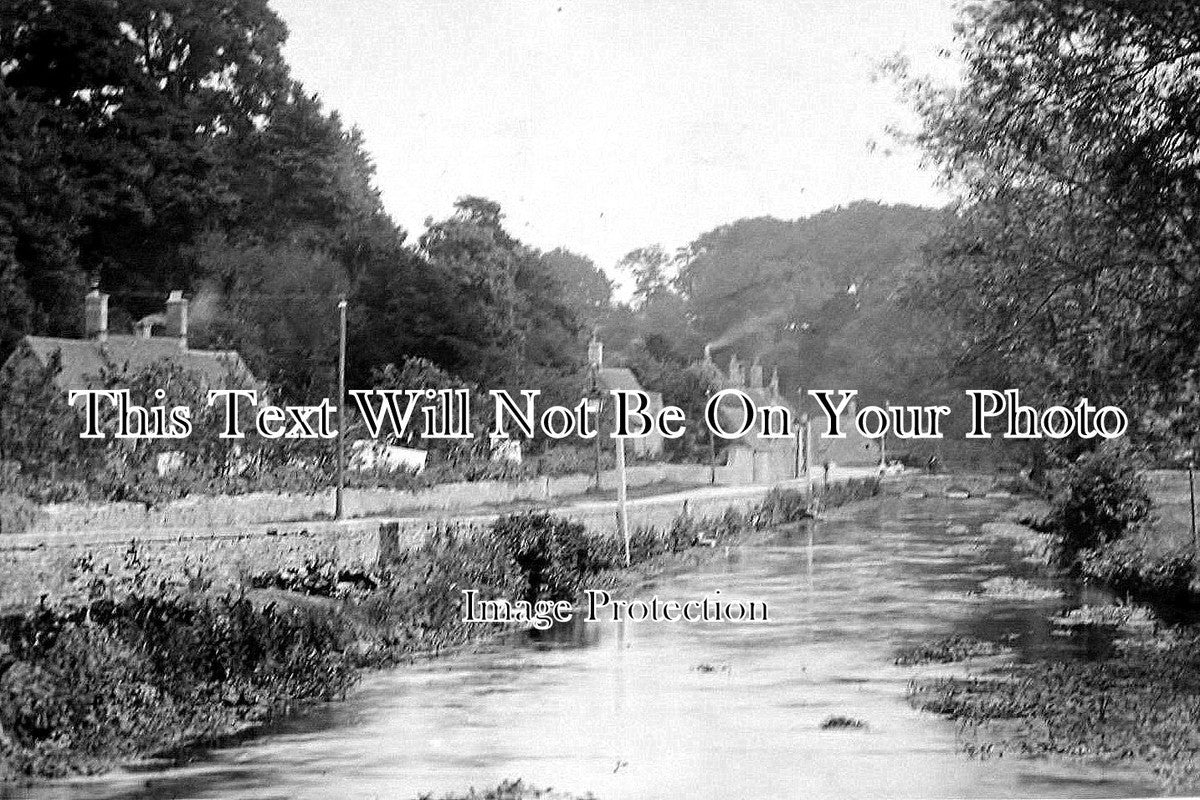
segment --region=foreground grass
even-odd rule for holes
[[[625,568],[623,546],[610,537],[589,534],[581,525],[540,511],[501,517],[487,532],[442,527],[376,575],[349,574],[336,565],[322,564],[256,577],[257,586],[222,594],[157,584],[132,549],[124,573],[96,573],[83,562],[75,580],[79,592],[26,614],[0,619],[0,779],[23,780],[102,772],[115,764],[213,739],[272,720],[303,704],[338,699],[353,687],[361,670],[435,655],[504,630],[496,626],[468,625],[461,621],[461,591],[474,587],[485,596],[532,600],[575,600],[582,588],[617,585],[714,546],[737,543],[750,533],[805,518],[809,505],[798,492],[773,491],[755,508],[703,519],[680,515],[668,529],[642,529],[632,537],[632,569]],[[878,493],[878,480],[833,486],[823,499],[827,508]]]
[[[471,789],[464,794],[450,794],[439,796],[431,794],[422,795],[418,800],[595,800],[591,794],[580,796],[563,793],[531,786],[518,779],[514,781],[505,781],[494,788],[482,790]]]
[[[1060,756],[1150,769],[1169,791],[1193,790],[1200,786],[1200,634],[1175,632],[1166,638],[1139,639],[1115,657],[1095,662],[1046,661],[1009,666],[978,676],[931,679],[913,685],[911,698],[919,708],[947,716],[961,724],[967,751],[980,756],[1014,753],[1032,756]]]

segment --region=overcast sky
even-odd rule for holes
[[[501,203],[514,234],[543,250],[560,245],[592,257],[606,269],[632,248],[657,242],[674,249],[719,224],[761,214],[790,219],[861,198],[932,205],[946,201],[911,153],[869,150],[871,140],[887,143],[883,127],[905,117],[890,85],[870,81],[873,64],[897,50],[932,68],[937,51],[951,44],[952,0],[360,0],[271,0],[291,30],[286,55],[296,77],[365,134],[386,208],[416,238],[428,216],[446,217],[461,194],[483,195]]]

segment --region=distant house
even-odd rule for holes
[[[796,474],[802,462],[801,445],[797,438],[769,438],[762,436],[756,428],[749,433],[731,442],[727,447],[727,462],[742,479],[756,482],[785,479]],[[879,442],[864,438],[853,424],[857,404],[853,402],[841,419],[841,429],[847,433],[843,439],[828,439],[821,436],[824,418],[806,400],[801,410],[807,410],[814,426],[811,457],[813,469],[818,469],[826,463],[844,466],[870,466],[878,464],[881,458]],[[759,357],[753,360],[747,371],[735,354],[731,356],[727,372],[722,372],[712,360],[710,351],[707,347],[701,365],[719,389],[735,388],[749,396],[757,407],[784,406],[796,413],[798,405],[781,394],[777,369],[772,370],[770,380],[764,380],[764,370]],[[721,422],[731,429],[737,429],[745,421],[736,404],[730,404],[728,408],[722,405]]]
[[[594,335],[588,347],[589,367],[596,382],[597,388],[605,394],[605,408],[611,408],[614,401],[609,393],[614,390],[641,391],[647,395],[649,402],[646,412],[654,417],[663,409],[662,393],[646,391],[629,368],[621,367],[608,367],[604,365],[602,342]],[[651,431],[647,436],[627,440],[627,452],[636,458],[659,458],[663,451],[663,438],[660,433]],[[602,431],[612,431],[613,427],[611,422],[601,427]],[[630,428],[634,430],[639,430],[636,426],[637,418],[634,418]]]
[[[251,388],[261,386],[237,352],[189,349],[187,337],[187,301],[180,292],[172,292],[167,300],[165,313],[153,315],[137,322],[134,334],[111,334],[108,329],[108,296],[94,289],[85,298],[85,339],[25,336],[0,368],[0,384],[11,384],[50,366],[57,355],[60,368],[53,379],[65,402],[70,390],[102,388],[105,367],[133,374],[159,363],[170,363],[196,377],[202,386],[210,388]],[[160,476],[175,471],[183,465],[182,453],[172,451],[158,454],[156,466]],[[161,335],[155,335],[155,327],[161,329]],[[236,447],[230,450],[235,457],[238,451]]]
[[[61,369],[55,378],[56,385],[65,392],[75,389],[100,388],[105,366],[135,373],[157,363],[169,362],[196,376],[203,385],[215,388],[259,385],[238,352],[189,349],[187,337],[187,301],[180,292],[172,292],[168,298],[165,313],[153,315],[138,322],[133,334],[111,334],[108,329],[108,296],[94,289],[85,298],[85,339],[33,336],[25,336],[0,369],[0,381],[11,381],[27,370],[46,368],[58,353]],[[155,336],[156,326],[162,331]]]

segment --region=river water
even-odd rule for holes
[[[297,715],[236,745],[201,752],[188,763],[39,788],[39,797],[439,797],[518,778],[534,786],[604,798],[1097,797],[1155,794],[1156,786],[1112,771],[1013,757],[976,760],[962,754],[954,723],[912,709],[905,700],[908,683],[919,671],[892,664],[900,647],[956,633],[1009,642],[1024,659],[1053,652],[1092,658],[1106,643],[1053,636],[1046,617],[1081,601],[1073,586],[1062,599],[1028,601],[983,599],[973,593],[991,576],[1033,574],[1004,543],[974,547],[979,524],[996,517],[1004,502],[889,498],[833,513],[825,521],[783,529],[763,542],[718,553],[701,566],[625,593],[627,598],[691,599],[714,595],[767,602],[770,623],[580,622],[539,636],[522,635],[476,652],[369,675],[351,698]],[[831,730],[820,727],[832,715],[863,720],[866,728]]]

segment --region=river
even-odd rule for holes
[[[506,779],[602,798],[1078,797],[1142,796],[1159,792],[1154,784],[1100,768],[1016,758],[970,759],[961,752],[954,723],[910,708],[905,694],[915,669],[893,665],[898,649],[923,640],[958,633],[1008,642],[1022,658],[1054,652],[1092,658],[1105,642],[1053,636],[1046,617],[1080,601],[1078,588],[1060,583],[1066,598],[1034,601],[992,600],[973,595],[984,579],[1033,573],[1004,543],[975,547],[979,525],[998,516],[1004,501],[887,498],[834,512],[827,520],[782,530],[753,545],[718,552],[703,565],[622,594],[630,598],[700,598],[719,589],[723,597],[765,601],[771,622],[574,623],[541,635],[519,635],[486,649],[369,675],[349,699],[299,714],[234,745],[197,752],[185,763],[122,771],[98,778],[38,787],[39,797],[415,798],[489,788]],[[833,715],[860,719],[866,728],[831,730],[821,724]]]

